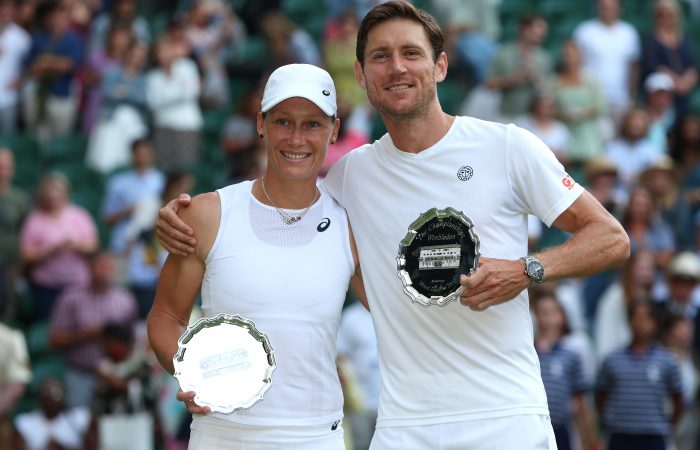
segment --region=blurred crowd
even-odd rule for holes
[[[155,238],[154,225],[159,207],[182,192],[198,193],[259,176],[267,161],[254,127],[265,79],[276,66],[296,62],[326,67],[336,81],[341,129],[338,140],[330,146],[323,171],[352,149],[381,136],[385,130],[354,79],[355,37],[361,18],[378,0],[181,0],[177,2],[121,0],[0,0],[0,373],[0,449],[186,448],[190,419],[175,398],[178,383],[158,365],[145,337],[145,323],[165,253]],[[647,434],[638,430],[659,431],[676,450],[700,450],[700,90],[697,83],[700,52],[700,0],[425,0],[413,2],[438,18],[447,34],[448,78],[437,88],[445,112],[519,124],[542,139],[577,182],[585,186],[625,227],[632,243],[632,255],[623,266],[591,277],[546,284],[531,289],[534,334],[556,433],[578,450],[599,449],[609,433]],[[348,449],[366,450],[373,430],[380,387],[371,317],[349,297],[338,336],[339,373],[345,389]],[[531,252],[562,242],[568,236],[529,218]]]

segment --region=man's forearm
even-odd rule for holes
[[[564,278],[589,276],[614,266],[623,261],[629,256],[629,242],[626,234],[622,228],[610,227],[602,223],[592,223],[574,235],[567,242],[542,252],[536,255],[545,267],[545,280],[550,281]]]

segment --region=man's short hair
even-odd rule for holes
[[[444,33],[439,25],[433,16],[409,3],[404,1],[390,1],[376,6],[365,16],[360,25],[357,36],[356,53],[356,58],[364,68],[364,54],[366,49],[368,34],[375,26],[392,19],[407,19],[418,23],[422,26],[431,45],[433,52],[433,58],[435,62],[439,56],[444,50],[444,42],[445,38]]]

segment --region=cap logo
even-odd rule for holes
[[[323,90],[322,92],[324,96],[330,96],[330,92],[327,90]]]

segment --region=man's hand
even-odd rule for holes
[[[168,252],[175,255],[184,256],[194,253],[197,242],[192,229],[183,221],[177,215],[181,208],[189,206],[191,199],[189,195],[185,194],[181,194],[178,198],[172,200],[159,210],[159,216],[156,221],[156,232],[160,243]]]
[[[192,414],[203,415],[210,414],[211,410],[209,407],[197,405],[194,400],[196,394],[192,391],[183,392],[182,390],[178,390],[176,395],[176,399],[183,402],[186,407],[188,412]]]
[[[520,260],[509,260],[481,257],[478,269],[471,275],[461,275],[460,282],[464,289],[460,297],[460,303],[477,311],[482,311],[493,305],[499,304],[512,299],[529,286],[530,280],[524,272],[524,262]]]

